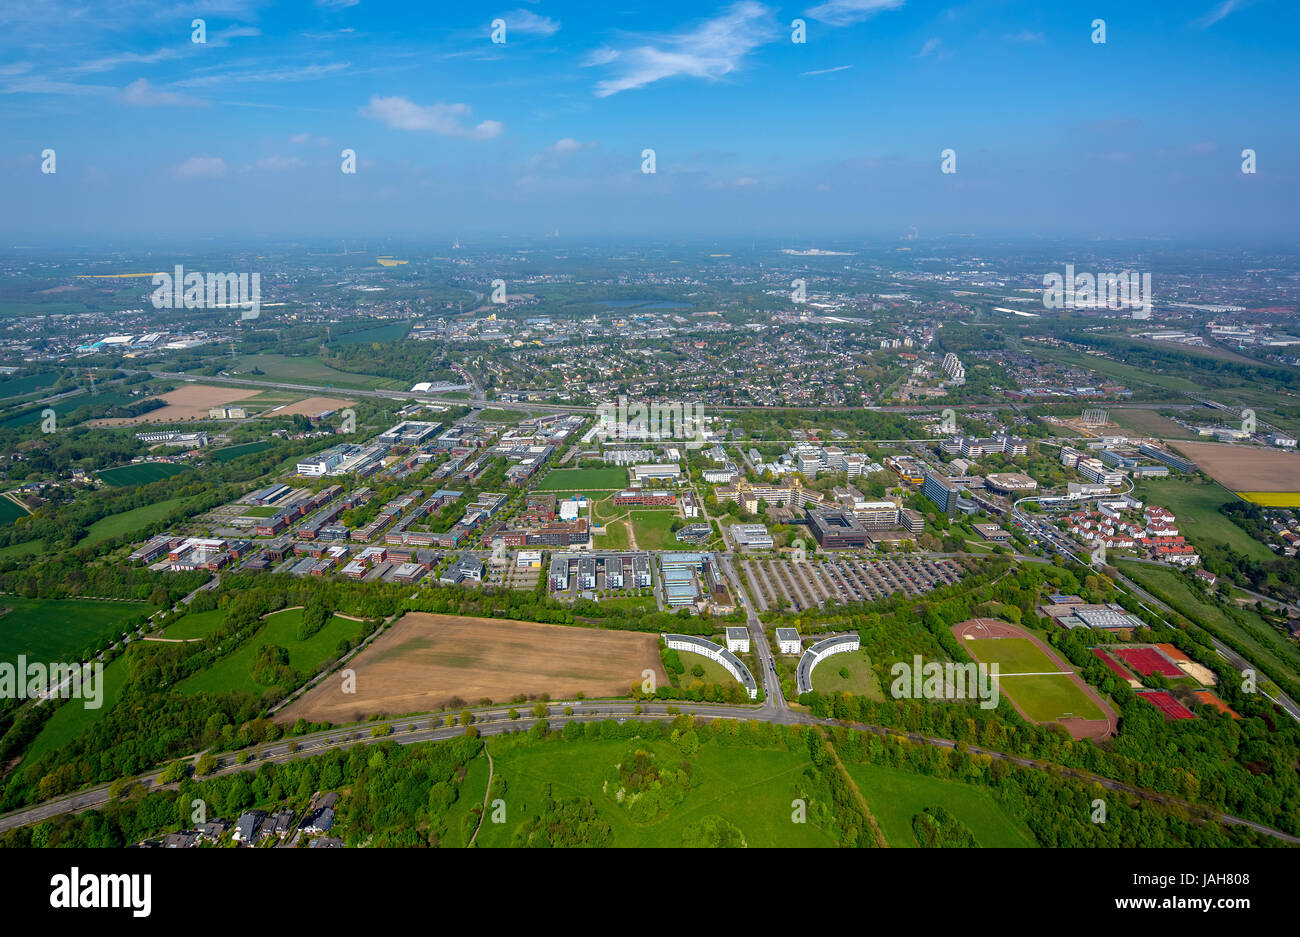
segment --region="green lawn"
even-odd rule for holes
[[[92,646],[99,646],[105,638],[119,634],[125,629],[123,621],[148,611],[146,603],[91,600],[87,599],[29,599],[11,595],[0,595],[0,608],[8,610],[0,618],[0,661],[14,662],[18,654],[25,654],[30,660],[70,662],[80,657],[82,651]]]
[[[670,526],[679,516],[673,511],[659,510],[630,511],[631,521],[633,525],[637,548],[641,550],[678,550],[686,547],[677,540]]]
[[[324,386],[323,387],[403,390],[409,387],[409,382],[397,379],[364,374],[356,374],[337,370],[322,362],[315,356],[294,357],[276,354],[261,354],[257,355],[240,355],[227,365],[228,372],[242,379]],[[262,374],[252,374],[254,368],[260,370]]]
[[[628,529],[626,521],[608,521],[602,529],[606,532],[595,539],[595,546],[602,550],[624,551],[628,549],[630,541]]]
[[[47,752],[67,744],[77,738],[115,705],[120,697],[129,677],[129,656],[137,651],[134,646],[129,646],[129,650],[112,661],[103,670],[103,695],[101,708],[88,710],[82,700],[71,699],[61,704],[45,724],[25,754],[26,759],[34,761]]]
[[[869,655],[861,649],[855,652],[833,655],[819,662],[813,673],[812,681],[814,690],[824,694],[847,692],[879,701],[885,700],[879,678],[872,667]],[[847,679],[840,675],[840,670],[845,668],[850,672]]]
[[[679,650],[680,660],[686,669],[679,679],[681,688],[688,690],[697,685],[718,685],[726,687],[737,683],[736,679],[720,664],[702,655]],[[702,667],[703,677],[696,677],[692,672],[696,666]]]
[[[142,485],[188,471],[187,467],[169,463],[146,462],[133,464],[102,470],[98,473],[101,479],[108,484],[116,487]]]
[[[85,537],[78,543],[79,547],[90,546],[110,538],[134,532],[163,519],[185,503],[186,499],[178,498],[159,502],[103,518],[90,526]]]
[[[1264,544],[1256,540],[1218,511],[1220,505],[1238,500],[1236,495],[1216,483],[1202,483],[1192,478],[1172,477],[1167,479],[1144,481],[1137,486],[1135,495],[1145,502],[1165,507],[1174,512],[1177,526],[1181,534],[1194,544],[1220,543],[1225,544],[1255,560],[1269,563],[1277,558]]]
[[[538,491],[564,491],[603,490],[622,489],[627,486],[628,474],[626,469],[614,467],[603,467],[599,468],[565,469],[555,469],[545,476],[537,486]]]
[[[268,518],[274,515],[280,509],[272,505],[257,505],[250,506],[243,510],[242,516],[256,518]]]
[[[301,608],[273,613],[257,633],[211,667],[187,678],[176,686],[183,693],[207,692],[217,694],[236,692],[256,693],[261,689],[253,680],[251,671],[261,647],[270,643],[288,649],[291,666],[304,673],[314,675],[322,664],[334,657],[340,640],[356,636],[362,623],[335,616],[315,634],[304,642],[296,639],[296,630],[302,615]]]
[[[1032,847],[1038,844],[1024,823],[1003,812],[987,788],[877,765],[846,763],[846,768],[866,800],[890,847],[918,847],[912,831],[912,818],[930,806],[942,806],[972,831],[978,845],[987,848]]]
[[[716,741],[705,741],[691,760],[694,785],[681,804],[650,823],[639,825],[615,798],[616,790],[604,790],[606,773],[635,745],[655,752],[657,763],[676,767],[683,757],[674,745],[659,741],[603,740],[515,745],[493,736],[488,742],[497,770],[506,781],[508,810],[506,824],[484,823],[476,844],[485,847],[509,847],[519,823],[541,813],[541,784],[550,781],[555,798],[587,797],[592,800],[601,818],[613,828],[610,846],[681,847],[683,832],[709,815],[719,815],[741,830],[748,847],[834,847],[833,835],[809,823],[791,823],[791,800],[795,796],[797,780],[809,763],[806,752],[727,747]]]

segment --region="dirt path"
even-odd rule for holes
[[[479,821],[473,834],[466,848],[473,847],[482,824],[487,812],[491,790],[491,786],[493,778],[494,764],[486,741],[484,747],[484,752],[487,756],[489,764],[489,775],[485,792],[484,799]]]

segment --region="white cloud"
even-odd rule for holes
[[[179,93],[157,90],[145,78],[141,78],[123,88],[120,97],[123,102],[129,105],[146,107],[159,106],[207,106],[207,102]]]
[[[610,48],[605,47],[593,51],[587,55],[581,63],[582,66],[587,67],[606,65],[618,59],[620,55],[620,51]]]
[[[941,40],[937,38],[932,37],[925,42],[919,54],[920,57],[926,57],[938,51],[941,45]]]
[[[1018,42],[1036,42],[1043,41],[1045,37],[1042,32],[1037,32],[1026,29],[1023,29],[1015,33],[1005,36],[1009,41]]]
[[[850,69],[854,66],[850,65],[843,65],[830,68],[809,71],[802,73],[802,76],[812,76],[832,73]]]
[[[174,48],[162,48],[150,53],[125,52],[103,57],[72,66],[67,70],[73,74],[77,74],[108,71],[124,65],[139,65],[152,64],[177,58],[180,53]]]
[[[227,170],[225,161],[219,157],[196,156],[174,167],[173,172],[177,177],[186,179],[217,178],[224,176]]]
[[[559,31],[561,27],[560,23],[548,17],[540,16],[528,10],[517,9],[502,16],[507,25],[507,35],[512,32],[545,36],[550,36]]]
[[[368,104],[359,110],[359,114],[379,121],[392,129],[407,130],[427,130],[441,135],[483,140],[497,137],[505,128],[500,121],[484,120],[472,128],[461,122],[471,116],[472,108],[465,103],[448,104],[440,103],[428,106],[420,106],[403,97],[389,97],[373,96]]]
[[[597,145],[595,141],[582,142],[573,138],[565,138],[558,140],[553,144],[532,155],[527,161],[526,165],[531,169],[542,165],[549,166],[554,166],[567,157],[585,150],[593,148]]]
[[[328,143],[328,138],[314,136],[309,133],[299,133],[293,135],[289,138],[289,142],[296,145],[314,144],[319,145],[324,145]]]
[[[344,70],[350,67],[350,63],[342,62],[291,67],[271,70],[228,71],[186,79],[175,82],[177,87],[192,87],[213,86],[225,83],[239,83],[254,82],[259,83],[303,81],[320,79]]]
[[[1195,22],[1200,28],[1205,29],[1217,23],[1244,5],[1243,0],[1223,0],[1219,4]]]
[[[753,0],[743,0],[731,5],[720,15],[691,30],[652,40],[643,45],[620,51],[604,60],[609,64],[617,62],[619,75],[598,82],[595,93],[600,97],[607,97],[623,91],[639,88],[660,80],[681,75],[712,80],[717,80],[736,70],[743,58],[757,47],[772,40],[777,35],[771,9]]]
[[[880,12],[899,8],[904,5],[904,0],[828,0],[807,10],[806,15],[833,27],[849,26],[866,20]]]

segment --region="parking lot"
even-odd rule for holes
[[[866,557],[834,557],[823,561],[749,560],[742,561],[760,611],[778,607],[801,611],[826,605],[875,600],[899,591],[919,595],[939,586],[956,583],[961,577],[961,566],[949,559],[932,560],[922,556]]]

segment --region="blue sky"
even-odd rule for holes
[[[1296,95],[1299,12],[1290,0],[1185,0],[1167,3],[859,0],[802,3],[616,0],[603,4],[535,2],[439,4],[340,0],[169,2],[165,0],[0,0],[0,233],[12,243],[178,236],[462,238],[508,236],[774,236],[790,241],[966,234],[1295,240],[1300,189]],[[357,153],[356,175],[339,171],[344,147]],[[1258,173],[1240,172],[1244,148],[1256,150]],[[41,151],[56,151],[57,173],[41,174]],[[956,173],[940,173],[940,153],[956,150]],[[656,150],[656,174],[641,173],[644,148]],[[206,20],[206,44],[190,41],[195,17]],[[791,42],[795,18],[806,23],[806,42]],[[1106,43],[1092,42],[1095,19],[1105,20]],[[505,43],[491,41],[495,19],[505,21]]]

